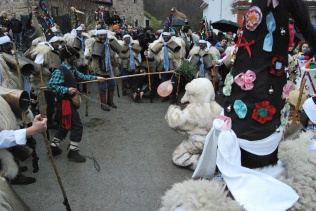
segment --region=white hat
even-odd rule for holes
[[[75,29],[78,31],[82,31],[82,29],[83,31],[82,26],[79,26]]]
[[[203,43],[206,44],[208,42],[204,40],[199,40],[199,43]]]
[[[108,31],[104,29],[98,29],[100,30],[96,30],[95,33],[97,35],[104,34],[108,34]]]
[[[11,42],[11,40],[9,36],[2,36],[4,37],[0,37],[0,45],[10,42]]]
[[[316,124],[316,97],[310,97],[312,98],[308,98],[304,103],[303,106],[302,106],[309,119],[315,124]]]
[[[167,36],[171,36],[171,33],[169,32],[163,32],[162,35]]]
[[[130,38],[132,37],[128,34],[125,34],[123,37],[123,39],[129,37]]]
[[[57,36],[53,36],[48,42],[49,43],[51,43],[59,41],[59,38]]]

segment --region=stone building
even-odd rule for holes
[[[55,22],[62,26],[66,23],[67,24],[71,23],[73,17],[73,13],[71,12],[70,7],[74,7],[79,10],[85,12],[85,15],[78,15],[79,20],[85,23],[92,27],[94,24],[94,12],[97,11],[99,6],[108,6],[111,16],[113,15],[113,11],[116,11],[121,18],[124,22],[132,24],[136,27],[144,27],[150,24],[148,18],[144,14],[144,4],[143,0],[65,0],[46,0],[45,2],[48,10],[53,18]],[[0,0],[0,6],[1,10],[5,10],[9,13],[13,11],[17,13],[17,16],[26,17],[31,11],[31,6],[35,5],[39,6],[38,0]],[[38,11],[41,11],[40,7]]]

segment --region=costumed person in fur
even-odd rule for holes
[[[16,67],[16,61],[13,55],[13,49],[11,41],[8,36],[2,36],[0,39],[0,70],[1,74],[0,86],[12,89],[23,90],[27,91],[28,95],[30,95],[30,87],[29,80],[28,76],[21,74],[23,84],[21,84]],[[16,159],[18,166],[20,161],[22,162],[29,158],[32,154],[33,160],[33,171],[34,173],[38,171],[38,159],[35,148],[36,144],[36,140],[32,137],[28,137],[26,146],[16,146],[9,149],[12,153]],[[34,118],[32,111],[29,108],[25,113],[26,118],[22,122],[22,117],[21,113],[16,114],[20,127],[27,127],[31,126]],[[12,180],[12,184],[17,184],[15,185],[24,184],[22,185],[34,183],[36,180],[32,177],[25,177],[20,170],[16,178]],[[17,54],[21,69],[22,59],[22,55]],[[22,60],[27,63],[29,62],[25,59]],[[32,64],[28,67],[31,68]]]
[[[246,210],[287,210],[291,208],[295,209],[312,210],[315,203],[315,174],[307,169],[315,169],[315,154],[309,152],[306,142],[301,136],[296,142],[297,146],[291,148],[281,146],[291,143],[286,140],[280,143],[284,128],[287,124],[289,110],[289,106],[282,97],[283,88],[286,83],[286,74],[284,70],[287,64],[289,34],[288,30],[289,12],[306,40],[311,42],[312,49],[316,48],[316,34],[309,19],[309,13],[302,0],[274,1],[253,0],[250,8],[245,17],[245,23],[243,27],[243,33],[239,36],[236,46],[238,50],[231,74],[227,75],[233,82],[230,96],[225,97],[223,115],[214,120],[212,129],[207,135],[204,148],[197,167],[193,175],[193,179],[204,178],[213,179],[218,169],[233,198]],[[305,177],[297,179],[303,175]]]
[[[141,56],[140,54],[141,48],[138,41],[134,41],[130,35],[128,34],[127,34],[123,36],[123,41],[119,40],[118,43],[122,46],[122,50],[118,56],[119,58],[119,64],[121,68],[121,72],[123,76],[137,74],[139,73],[139,68],[142,61],[141,60]],[[139,102],[141,98],[139,92],[137,95],[137,89],[140,88],[135,86],[139,84],[139,77],[133,77],[131,78],[123,78],[122,81],[122,95],[126,97],[127,91],[127,84],[131,85],[132,89],[132,92],[131,97],[135,102]]]
[[[172,155],[172,159],[175,164],[182,167],[186,167],[192,170],[195,170],[200,156],[203,150],[205,138],[210,129],[212,128],[213,120],[221,113],[222,109],[220,105],[215,100],[215,93],[211,81],[205,78],[199,78],[193,80],[185,86],[186,91],[181,101],[185,106],[184,110],[178,105],[170,105],[166,114],[165,118],[169,126],[176,131],[182,134],[186,134],[187,138],[175,149]]]
[[[68,45],[76,49],[78,52],[80,56],[79,60],[78,58],[77,68],[81,73],[85,74],[89,74],[88,71],[88,60],[84,57],[85,47],[85,40],[89,38],[89,36],[84,30],[80,24],[79,26],[72,30],[71,33],[68,33],[64,35],[64,37],[66,45]],[[85,84],[82,85],[82,90],[80,90],[79,86],[78,89],[84,93],[88,92],[87,91],[87,85]]]
[[[219,55],[219,51],[214,47],[212,47],[210,43],[207,41],[203,40],[199,40],[199,47],[193,47],[189,53],[189,57],[188,59],[192,65],[197,67],[197,71],[196,78],[202,77],[211,80],[213,75],[212,70],[213,65],[212,61],[217,59]]]
[[[154,53],[154,57],[157,63],[157,71],[160,72],[173,70],[179,66],[182,60],[185,55],[185,45],[184,41],[180,38],[172,36],[168,29],[165,29],[163,33],[160,35],[159,39],[155,41],[149,45],[149,50]],[[172,81],[173,90],[171,96],[170,104],[177,104],[177,88],[178,80],[176,74],[161,74],[161,82],[164,82],[170,80]],[[162,97],[162,102],[168,101],[170,99],[168,95],[167,97]]]
[[[100,29],[95,31],[96,35],[96,39],[92,38],[86,40],[86,44],[85,57],[91,59],[90,66],[90,71],[99,76],[107,78],[111,78],[115,76],[117,71],[117,66],[116,54],[119,54],[122,50],[121,45],[116,41],[115,37],[111,35],[109,31],[104,29]],[[117,108],[113,101],[115,88],[116,84],[115,80],[109,80],[102,82],[98,83],[99,92],[100,96],[101,104],[101,109],[105,111],[110,111],[110,107]],[[105,94],[107,90],[107,95]]]
[[[54,35],[49,29],[44,36],[47,41],[40,41],[33,47],[28,51],[28,55],[30,59],[34,60],[34,62],[40,66],[42,73],[42,80],[40,74],[32,75],[31,78],[31,86],[34,91],[35,96],[39,96],[41,93],[40,86],[43,80],[44,85],[47,85],[52,73],[60,66],[61,62],[59,55],[59,48],[61,43],[63,39]],[[45,98],[47,107],[46,108],[46,114],[48,121],[48,129],[57,129],[59,120],[58,112],[56,110],[57,97],[55,93],[45,90]]]
[[[59,99],[57,105],[58,109],[62,111],[62,115],[59,127],[54,136],[54,138],[51,144],[51,148],[53,156],[61,155],[62,151],[59,147],[60,142],[67,136],[68,131],[70,131],[69,140],[70,138],[69,151],[67,156],[70,161],[81,163],[86,161],[85,157],[79,154],[78,146],[82,138],[83,132],[83,126],[81,121],[80,116],[77,110],[80,106],[80,101],[78,92],[77,87],[77,78],[84,81],[89,80],[97,80],[101,82],[105,80],[105,78],[92,75],[86,75],[80,72],[76,68],[77,59],[79,56],[78,51],[68,45],[63,45],[60,50],[60,59],[63,61],[59,68],[54,71],[50,80],[47,87],[48,90],[54,92],[59,95]]]
[[[15,161],[12,155],[6,148],[12,147],[18,145],[25,145],[28,137],[37,133],[45,131],[47,127],[46,123],[47,119],[46,118],[40,119],[40,115],[36,116],[32,126],[25,129],[17,129],[17,121],[15,115],[12,110],[8,102],[0,95],[0,103],[1,107],[0,114],[1,121],[0,126],[0,199],[1,203],[0,208],[2,210],[18,210],[29,211],[30,209],[25,203],[7,182],[15,178],[18,174],[19,168]]]

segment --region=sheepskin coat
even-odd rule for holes
[[[296,191],[300,198],[298,200],[289,210],[315,210],[316,198],[316,176],[315,172],[316,168],[316,153],[311,151],[309,147],[312,138],[315,137],[315,132],[308,131],[300,133],[299,138],[286,140],[282,141],[279,146],[279,156],[284,168],[282,175],[279,179],[283,182],[289,185]],[[235,201],[234,201],[225,186],[227,185],[220,180],[217,179],[213,180],[187,180],[183,182],[174,184],[172,188],[166,192],[162,199],[162,205],[159,211],[174,210],[176,207],[183,211],[196,211],[217,210],[221,211],[230,210],[245,210]]]
[[[214,89],[211,82],[205,78],[199,78],[193,80],[185,86],[186,91],[185,94],[181,100],[181,103],[188,105],[182,110],[180,106],[174,105],[170,105],[166,114],[165,118],[169,126],[176,131],[182,134],[186,134],[187,138],[173,151],[172,158],[173,162],[178,166],[187,167],[192,170],[196,168],[198,161],[203,149],[206,135],[212,127],[213,121],[220,113],[222,109],[218,103],[216,103]]]

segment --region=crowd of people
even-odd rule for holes
[[[207,31],[203,40],[198,32],[193,32],[187,23],[176,30],[171,27],[166,27],[162,30],[154,31],[152,27],[134,28],[134,24],[123,21],[114,10],[112,17],[108,7],[101,6],[99,11],[95,11],[95,28],[86,29],[86,24],[82,23],[70,32],[61,32],[56,22],[53,27],[43,26],[48,22],[46,16],[31,14],[37,17],[45,32],[45,37],[32,37],[34,33],[25,31],[16,13],[12,12],[10,20],[4,10],[1,14],[0,23],[3,35],[0,39],[0,53],[12,55],[12,39],[16,42],[20,54],[38,65],[43,65],[44,84],[48,86],[45,94],[47,106],[45,113],[47,117],[47,128],[55,130],[50,146],[53,156],[58,156],[63,153],[60,144],[70,131],[68,157],[70,161],[81,163],[85,162],[86,158],[79,154],[79,144],[82,138],[83,130],[82,122],[78,113],[80,93],[90,93],[86,85],[80,86],[78,81],[97,80],[101,110],[110,111],[120,106],[115,103],[115,91],[118,87],[117,80],[110,79],[119,76],[123,76],[120,83],[123,97],[129,95],[134,102],[141,103],[144,97],[152,97],[157,95],[156,90],[162,83],[170,81],[173,88],[169,95],[160,97],[162,102],[170,100],[170,104],[178,104],[179,85],[183,86],[186,84],[178,84],[179,75],[172,71],[186,62],[194,66],[196,71],[195,77],[205,77],[212,81],[217,94],[227,95],[228,90],[222,88],[225,84],[225,79],[230,77],[231,67],[234,61],[236,43],[238,42],[238,37],[243,35],[241,31],[224,33],[220,31],[216,34],[212,28]],[[302,56],[309,55],[309,42],[301,41],[289,48],[290,61],[289,70],[287,74],[288,79],[295,81],[297,75],[298,61]],[[43,80],[37,73],[30,76],[25,76],[23,84],[8,87],[14,89],[26,89],[35,103],[31,112],[35,114],[39,112],[36,104],[38,95],[40,94],[39,81]],[[43,122],[36,116],[31,130],[24,130],[21,139],[46,129]],[[13,131],[9,133],[1,132],[1,137],[6,135],[9,142],[5,143],[7,139],[1,140],[5,148],[18,144],[23,145],[27,143],[14,139]],[[22,39],[25,35],[31,41],[27,45],[28,51],[22,52]],[[34,178],[24,178],[19,181],[15,181],[16,184],[29,184],[35,182]],[[142,76],[133,76],[135,74],[160,72],[160,75]],[[34,22],[30,19],[26,28],[39,27],[34,26]],[[6,86],[6,83],[1,82],[1,86]],[[313,59],[313,55],[307,59]]]

